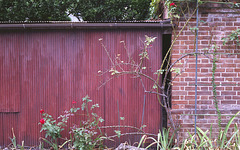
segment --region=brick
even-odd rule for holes
[[[236,91],[240,91],[240,86],[236,87],[233,87],[233,90]],[[240,96],[239,97],[240,99]]]
[[[227,104],[236,104],[236,101],[235,101],[223,100],[225,101],[221,101],[221,103],[222,105]]]
[[[201,63],[209,63],[209,59],[201,59]]]
[[[207,44],[208,46],[209,42],[210,41],[200,41],[201,44]]]
[[[204,81],[209,81],[209,78],[202,78],[199,80]]]
[[[177,100],[179,99],[179,96],[175,96],[177,95],[173,96],[172,97],[173,101],[174,99]]]
[[[224,78],[221,77],[221,78],[215,76],[215,81],[224,81]]]
[[[240,69],[239,68],[237,68],[233,70],[235,71],[233,72],[240,72]],[[235,61],[234,60],[234,62],[235,62]]]
[[[220,30],[222,31],[226,31],[227,30],[232,31],[237,29],[237,27],[221,27]]]
[[[172,105],[172,109],[179,109],[179,105]]]
[[[220,91],[224,90],[224,87],[218,86],[217,85],[216,90]]]
[[[201,109],[208,109],[209,107],[205,105],[201,105],[201,107],[200,105]]]
[[[226,71],[224,71],[229,73],[230,72],[234,72],[234,68],[226,68]]]
[[[236,91],[221,91],[221,94],[224,95],[236,95]]]
[[[209,69],[201,68],[201,72],[209,72],[210,70]]]
[[[225,81],[233,81],[233,78],[225,78]]]
[[[240,22],[234,22],[234,26],[240,26]],[[239,18],[238,17],[238,19],[239,19]]]
[[[235,49],[237,47],[234,45],[229,45],[231,43],[226,44],[228,45],[223,46],[221,46],[221,49]],[[227,52],[230,53],[232,52]]]
[[[212,38],[209,36],[201,35],[197,37],[199,38],[197,39],[202,40],[210,40]]]
[[[227,24],[224,22],[218,22],[214,25],[219,26],[225,26]]]
[[[201,100],[200,99],[199,104],[213,104],[213,102],[209,100],[205,101],[207,100]]]
[[[227,100],[231,100],[232,98],[232,96],[224,96],[225,101],[227,98]]]
[[[174,86],[173,85],[172,90],[176,91],[175,90],[177,91],[180,90],[180,87]]]
[[[195,35],[195,33],[190,31],[186,31],[185,30],[184,35]]]
[[[214,22],[221,21],[222,21],[222,18],[214,18]]]
[[[172,91],[172,94],[175,95],[186,95],[187,93],[187,91]]]
[[[207,87],[201,87],[201,89],[200,87],[201,91],[208,91],[210,89]]]
[[[233,62],[232,58],[231,60],[225,60],[225,63],[229,63],[232,64]]]
[[[199,69],[200,68],[205,68],[203,67],[207,68],[211,68],[212,66],[212,64],[198,64]],[[197,66],[194,64],[190,64],[189,67],[191,68],[195,68]]]
[[[199,35],[202,35],[209,36],[209,31],[199,31]]]
[[[231,18],[225,17],[227,18],[222,18],[222,21],[229,21],[234,22],[232,21],[237,21],[237,18]]]
[[[195,81],[195,78],[185,78],[185,81]]]
[[[200,31],[210,31],[211,28],[209,27],[201,27],[200,25],[199,30]]]
[[[179,40],[188,40],[188,36],[180,36],[176,39]]]
[[[238,74],[230,73],[222,73],[222,77],[236,77],[237,75]]]
[[[211,95],[211,91],[198,91],[197,94],[200,95]]]
[[[233,26],[233,22],[226,22],[226,26]],[[234,25],[235,25],[235,24],[234,23]]]
[[[187,91],[191,91],[195,90],[195,87],[185,87],[186,92]],[[198,90],[200,89],[199,87]]]
[[[210,119],[212,120],[207,120],[207,123],[212,123],[210,124],[215,123],[216,123],[216,120]]]
[[[192,40],[188,41],[184,41],[184,44],[189,45],[194,45],[195,42]]]
[[[176,104],[189,104],[189,101],[185,100],[181,100],[177,101],[173,101],[172,103],[173,105]]]
[[[185,96],[185,99],[188,100],[194,100],[195,98],[195,96],[190,96],[189,95]]]

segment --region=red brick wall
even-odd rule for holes
[[[214,44],[219,47],[216,53],[239,53],[239,54],[228,55],[226,54],[217,55],[217,67],[215,75],[215,78],[217,86],[217,98],[219,102],[219,109],[224,116],[222,116],[222,126],[226,125],[231,117],[226,115],[234,114],[240,110],[240,47],[236,47],[236,43],[230,42],[225,46],[223,46],[222,38],[230,34],[234,30],[240,28],[240,16],[239,9],[234,9],[224,8],[223,5],[217,4],[208,4],[200,8],[199,15],[199,21],[202,20],[199,24],[199,37],[198,35],[199,52],[208,52],[212,53]],[[182,74],[174,80],[172,91],[172,110],[173,116],[180,125],[180,137],[187,136],[187,131],[194,132],[194,115],[188,115],[190,114],[194,114],[195,102],[195,60],[196,56],[188,56],[180,61],[174,68],[181,68]],[[214,106],[212,87],[211,83],[212,79],[212,68],[213,64],[212,60],[213,56],[208,54],[209,59],[202,55],[199,55],[198,60],[198,71],[197,114],[205,114],[207,115],[197,116],[197,126],[204,130],[210,129],[211,123],[213,126],[213,132],[217,133],[218,130],[216,110]],[[174,44],[172,56],[172,63],[184,54],[181,53],[190,53],[195,51],[194,44],[195,35],[191,32],[190,28],[194,28],[196,25],[196,18],[192,18],[188,25],[183,31],[178,39]],[[178,34],[186,21],[181,21],[179,23],[176,32]],[[236,123],[240,123],[240,116],[235,121]],[[239,85],[232,85],[237,84]]]

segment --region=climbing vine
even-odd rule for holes
[[[214,46],[213,58],[212,69],[212,83],[213,93],[214,107],[216,108],[218,119],[218,124],[219,130],[219,134],[220,132],[221,130],[221,113],[219,109],[217,96],[217,92],[216,88],[217,86],[215,82],[215,74],[217,66],[216,64],[217,60],[216,54],[217,48],[216,43]],[[220,138],[220,134],[219,135],[218,137],[218,141]]]

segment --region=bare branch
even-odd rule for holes
[[[153,91],[143,91],[146,93],[152,93],[160,96],[167,97],[167,95],[163,94]]]

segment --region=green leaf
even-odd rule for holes
[[[181,72],[180,68],[172,68],[171,71],[176,73],[177,74],[181,74]]]
[[[110,68],[112,69],[108,71],[112,74],[111,75],[119,74],[120,72],[112,68]]]
[[[153,74],[163,74],[165,70],[164,69],[160,69],[158,70]]]
[[[99,105],[98,104],[94,104],[93,106],[92,104],[91,110],[97,107],[99,107]]]
[[[148,46],[152,43],[154,42],[157,37],[150,37],[146,35],[145,36],[146,39],[145,40],[146,45]]]
[[[119,139],[121,135],[121,131],[117,130],[114,130],[114,131],[117,135],[117,136]]]
[[[199,21],[202,23],[206,23],[206,21],[202,20]]]
[[[84,101],[89,102],[90,102],[92,101],[88,98],[91,98],[87,95],[83,98],[82,99],[83,103]]]
[[[157,87],[157,85],[155,83],[153,86],[153,89],[156,89]]]
[[[101,122],[103,122],[105,120],[100,117],[99,120]]]
[[[86,104],[87,103],[83,103],[81,106],[82,110],[85,110]]]
[[[91,113],[94,117],[98,117],[99,116],[95,113]]]
[[[190,28],[191,31],[195,31],[200,29],[196,27],[195,27],[194,28]]]

